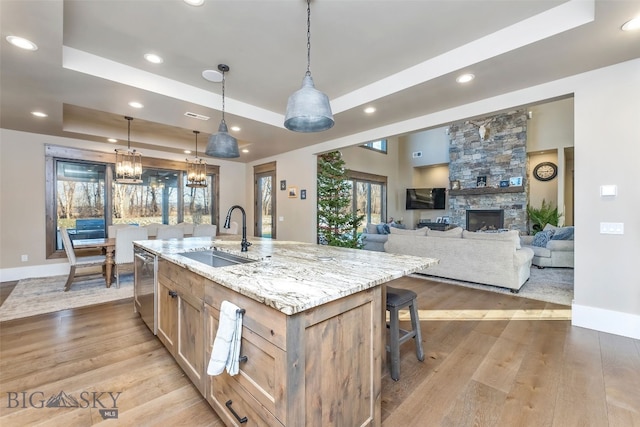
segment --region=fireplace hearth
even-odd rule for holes
[[[498,230],[504,228],[504,210],[500,209],[489,209],[485,210],[466,210],[466,229],[473,232],[480,231],[485,231]]]

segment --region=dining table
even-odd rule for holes
[[[101,249],[105,255],[105,279],[107,288],[110,288],[113,276],[113,267],[115,263],[115,259],[114,261],[116,238],[91,238],[89,239],[79,239],[73,240],[73,245],[74,249]]]

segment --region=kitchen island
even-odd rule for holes
[[[158,336],[191,380],[227,425],[287,425],[291,426],[338,425],[380,425],[380,390],[385,333],[383,284],[434,264],[437,260],[426,258],[339,248],[304,243],[255,239],[248,252],[240,252],[240,244],[236,236],[221,238],[193,238],[136,242],[135,245],[159,256],[156,299],[158,323]],[[224,299],[244,309],[239,375],[207,376],[206,370],[217,329],[220,305]],[[242,257],[251,262],[216,268],[179,254],[214,250]]]

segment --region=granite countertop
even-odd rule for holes
[[[211,237],[196,237],[180,239],[136,241],[135,245],[146,249],[164,259],[176,264],[241,294],[261,302],[286,314],[291,315],[320,305],[379,285],[438,263],[437,259],[335,247],[297,242],[255,238],[249,239],[252,244],[247,252],[241,253],[239,235]],[[257,261],[248,263],[216,268],[180,255],[180,252],[210,250],[214,247],[219,250]]]

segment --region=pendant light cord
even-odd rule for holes
[[[310,69],[310,52],[311,48],[310,37],[310,0],[307,0],[307,67],[306,76],[311,76]]]
[[[128,122],[128,135],[127,139],[128,143],[128,149],[130,152],[130,125],[133,118],[128,116],[125,117],[125,118]]]
[[[225,71],[223,71],[222,74],[222,123],[225,123],[226,126],[225,117]]]

